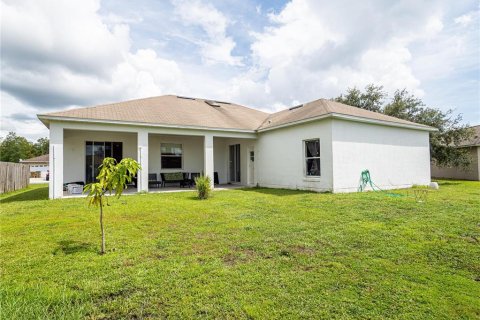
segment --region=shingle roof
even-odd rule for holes
[[[461,146],[480,146],[480,125],[476,125],[478,126],[473,126],[471,127],[474,131],[472,138],[466,141],[461,142],[460,145]]]
[[[276,127],[292,124],[302,121],[330,115],[342,115],[385,122],[393,124],[408,125],[427,130],[434,129],[430,127],[343,104],[329,100],[321,99],[310,102],[303,105],[271,114],[237,104],[193,98],[188,98],[171,95],[140,99],[69,110],[39,115],[39,119],[72,118],[83,120],[99,120],[149,124],[194,127],[199,127],[235,130],[247,130],[251,131],[272,129]]]
[[[284,110],[270,115],[259,128],[259,130],[280,126],[305,120],[311,118],[315,118],[331,114],[350,116],[361,118],[381,121],[408,125],[412,125],[418,127],[430,128],[430,127],[401,119],[374,112],[333,101],[324,99],[320,99],[302,105]]]
[[[232,103],[215,102],[201,99],[184,98],[171,95],[164,96],[154,97],[76,109],[50,113],[46,116],[102,120],[132,122],[151,124],[176,125],[230,129],[256,130],[269,114]]]
[[[28,159],[22,160],[19,161],[22,163],[48,163],[49,161],[49,154],[44,154],[46,155],[42,155]]]

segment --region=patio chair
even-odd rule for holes
[[[180,182],[180,187],[189,187],[189,189],[192,185],[191,178],[190,180],[189,174],[188,172],[184,172],[183,175],[183,181]]]
[[[157,174],[155,173],[149,173],[148,176],[149,182],[148,180],[149,187],[152,186],[156,186],[154,187],[159,188],[161,186],[162,182],[163,181],[157,180]]]

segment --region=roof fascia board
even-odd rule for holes
[[[270,127],[256,130],[259,132],[263,132],[282,128],[296,125],[309,122],[315,121],[331,117],[331,114],[327,114],[319,116],[310,118],[309,118],[291,122],[286,123]]]
[[[438,129],[431,127],[406,124],[389,121],[373,119],[336,113],[330,113],[314,117],[290,122],[279,125],[261,129],[255,130],[221,128],[195,126],[172,125],[164,124],[158,124],[135,122],[94,119],[86,119],[67,117],[51,116],[38,114],[37,116],[46,126],[50,120],[57,121],[61,121],[85,123],[107,124],[136,126],[162,128],[186,129],[195,130],[220,131],[244,133],[250,133],[263,132],[310,122],[328,118],[333,118],[351,121],[390,126],[426,131],[433,132],[438,131]]]
[[[267,131],[296,125],[300,124],[319,120],[327,118],[341,119],[343,120],[359,122],[389,126],[405,128],[419,130],[433,132],[438,131],[438,129],[431,127],[422,126],[406,124],[382,120],[378,120],[366,118],[335,113],[330,113],[324,115],[287,123],[258,130],[258,132],[263,132]]]
[[[203,127],[201,126],[172,125],[164,124],[159,124],[136,122],[122,121],[112,120],[88,119],[67,117],[49,116],[41,114],[36,116],[45,124],[44,120],[45,121],[60,121],[73,122],[86,123],[105,124],[122,125],[137,126],[146,127],[165,128],[184,129],[195,130],[218,131],[234,132],[243,133],[256,133],[256,130],[226,128]]]
[[[352,116],[343,114],[331,113],[332,117],[334,118],[359,122],[384,125],[404,128],[420,130],[432,132],[439,131],[436,128],[427,126],[411,124],[401,123],[391,121],[383,120],[379,120],[361,117],[359,116]]]

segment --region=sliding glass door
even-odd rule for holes
[[[123,147],[122,142],[109,142],[87,141],[86,144],[86,156],[85,160],[86,168],[85,166],[86,171],[85,175],[86,183],[94,182],[99,172],[99,167],[102,163],[105,157],[112,157],[119,161],[122,159]]]
[[[234,145],[230,145],[229,148],[229,172],[230,182],[240,182],[240,178],[241,174],[240,169],[240,144],[236,144]]]

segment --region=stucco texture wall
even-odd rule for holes
[[[279,188],[285,188],[318,191],[332,191],[332,146],[331,141],[332,120],[328,119],[317,121],[284,128],[261,132],[258,137],[257,146],[256,164],[257,180],[260,186]],[[320,139],[320,159],[321,177],[308,177],[305,174],[304,140],[316,138]]]
[[[63,151],[64,155],[63,174],[64,174],[63,179],[64,183],[79,181],[85,181],[85,155],[86,149],[85,145],[86,141],[101,141],[123,142],[123,157],[129,157],[137,160],[137,133],[100,131],[78,130],[64,130],[64,144]]]
[[[149,173],[156,173],[157,175],[161,172],[176,172],[180,171],[185,172],[202,172],[204,167],[204,138],[197,136],[160,135],[150,134],[149,137]],[[183,149],[183,154],[182,159],[183,165],[182,169],[167,169],[161,168],[161,153],[160,148],[162,143],[170,143],[181,144]]]
[[[426,185],[430,183],[429,132],[423,131],[342,120],[334,119],[332,126],[333,152],[333,192],[351,192],[357,190],[361,172],[367,168],[370,172],[373,182],[383,189],[387,189],[409,187],[413,185]]]
[[[204,136],[189,136],[157,134],[149,134],[148,150],[149,154],[149,160],[148,169],[149,173],[172,172],[180,171],[185,172],[197,172],[202,173],[204,169]],[[137,134],[130,132],[119,132],[76,130],[64,130],[64,182],[85,181],[85,141],[111,141],[123,143],[123,157],[129,157],[137,160]],[[228,145],[237,143],[241,144],[241,184],[247,184],[247,160],[248,148],[255,145],[255,140],[251,139],[243,139],[214,137],[214,171],[218,172],[220,184],[228,183],[229,179],[228,174],[228,166],[229,162],[228,153]],[[183,165],[182,169],[161,169],[160,150],[161,143],[178,143],[183,145]]]

